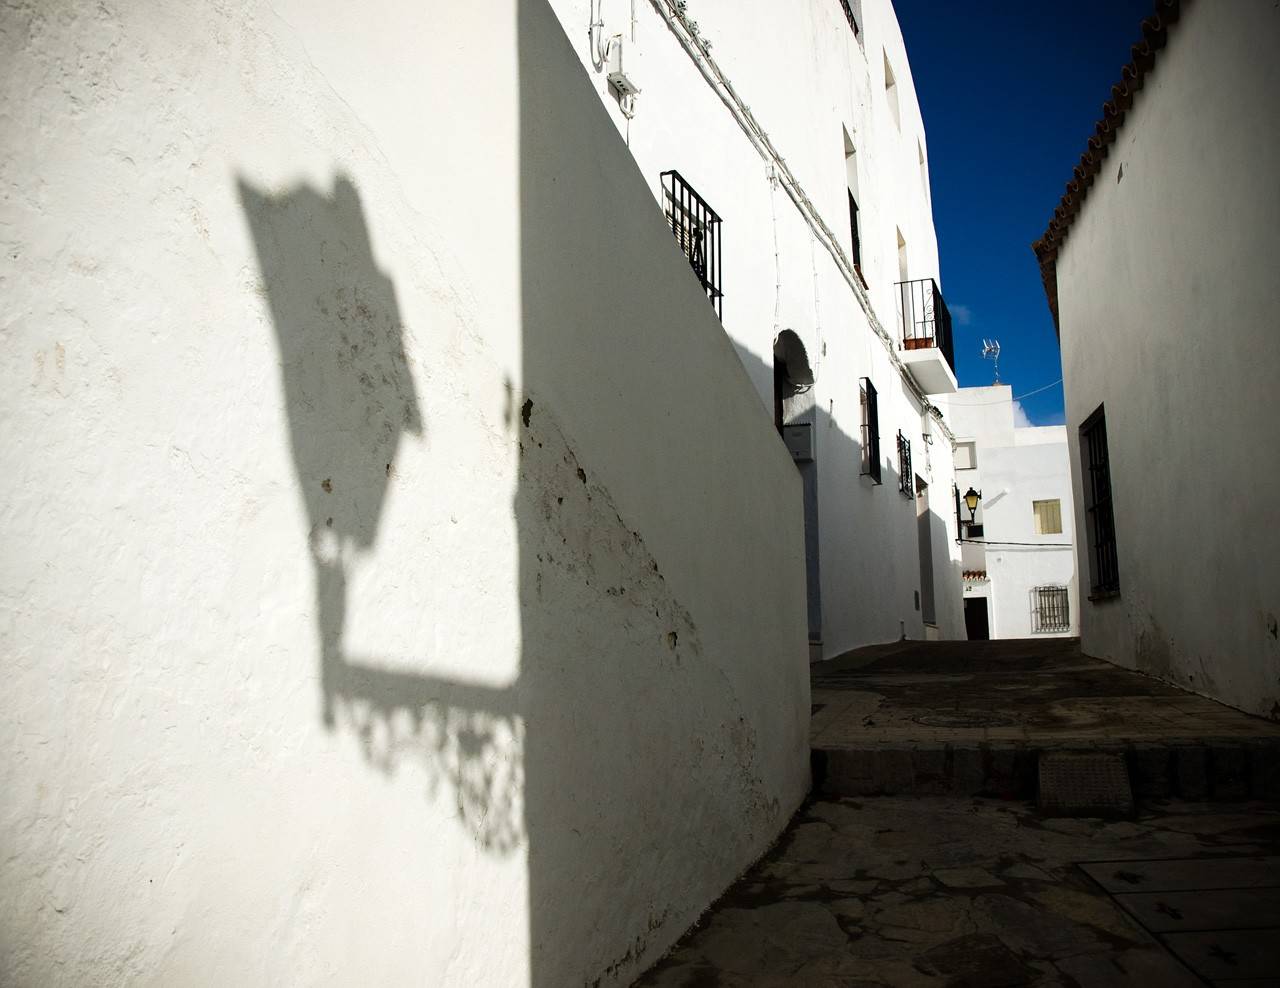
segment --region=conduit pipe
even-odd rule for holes
[[[892,362],[910,391],[920,402],[924,410],[933,416],[955,450],[956,439],[940,411],[916,385],[897,353],[893,338],[880,322],[840,243],[826,224],[764,129],[755,118],[749,107],[738,95],[727,77],[709,53],[710,42],[700,37],[696,24],[685,15],[685,3],[674,0],[650,0],[653,6],[709,84],[723,102],[760,156],[773,167],[776,178],[813,232],[831,256],[862,308],[873,330],[881,340]]]

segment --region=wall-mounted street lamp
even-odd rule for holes
[[[969,512],[970,516],[970,524],[974,522],[976,511],[981,499],[981,492],[976,490],[971,486],[962,497],[965,505]]]

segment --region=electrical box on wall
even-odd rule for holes
[[[782,432],[783,440],[794,461],[798,463],[805,462],[810,462],[814,461],[813,436],[812,424],[806,423],[790,425],[784,425]]]
[[[609,52],[607,80],[611,88],[616,92],[619,97],[636,96],[641,92],[624,70],[623,59],[624,44],[621,36],[616,36],[611,41]]]

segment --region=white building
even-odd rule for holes
[[[1084,650],[1265,716],[1280,717],[1280,526],[1277,522],[1280,485],[1280,339],[1277,335],[1274,261],[1280,248],[1280,116],[1279,11],[1270,0],[1183,4],[1165,1],[1149,21],[1043,238],[1035,246],[1060,335],[1083,587],[1082,642]]]
[[[954,386],[936,346],[907,350],[897,337],[895,282],[937,277],[923,140],[902,44],[888,0],[865,3],[859,42],[838,0],[698,6],[724,75],[713,87],[706,55],[670,4],[640,4],[626,66],[644,90],[628,123],[590,63],[585,3],[364,4],[357,15],[301,0],[223,2],[6,8],[0,214],[5,298],[0,511],[3,630],[0,982],[7,984],[239,984],[622,985],[654,961],[783,829],[808,787],[806,603],[828,648],[962,627],[947,432],[919,391]],[[722,325],[655,199],[666,170],[677,169],[723,216]],[[771,419],[776,358],[786,422],[808,425],[817,464],[798,472]],[[878,393],[881,487],[863,475],[861,377]],[[727,77],[791,170],[770,169],[722,93]],[[851,192],[858,201],[866,290],[844,263]],[[806,598],[805,508],[831,550],[808,558],[817,593]],[[633,32],[621,3],[606,8],[607,32]],[[920,313],[915,336],[941,341],[942,321]],[[912,450],[900,495],[897,432]]]
[[[1073,518],[1070,465],[1065,427],[1019,427],[1011,390],[1007,385],[963,388],[941,400],[957,437],[956,460],[956,511],[961,535],[966,623],[969,638],[1059,637],[1078,634],[1078,594],[1073,537]]]
[[[809,628],[814,657],[833,656],[858,645],[906,637],[963,637],[959,560],[955,541],[950,434],[927,396],[955,391],[950,318],[942,301],[929,187],[927,145],[902,36],[889,0],[843,3],[839,0],[700,0],[696,3],[550,0],[659,205],[688,244],[691,230],[706,231],[709,293],[763,403],[785,428],[804,482],[809,576]]]

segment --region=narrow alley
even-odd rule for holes
[[[373,0],[359,6],[286,0],[0,0],[0,285],[4,286],[0,564],[0,988],[367,988],[745,988],[1280,985],[1280,357],[1273,263],[1280,247],[1280,0],[1103,0],[967,4],[920,0]]]

